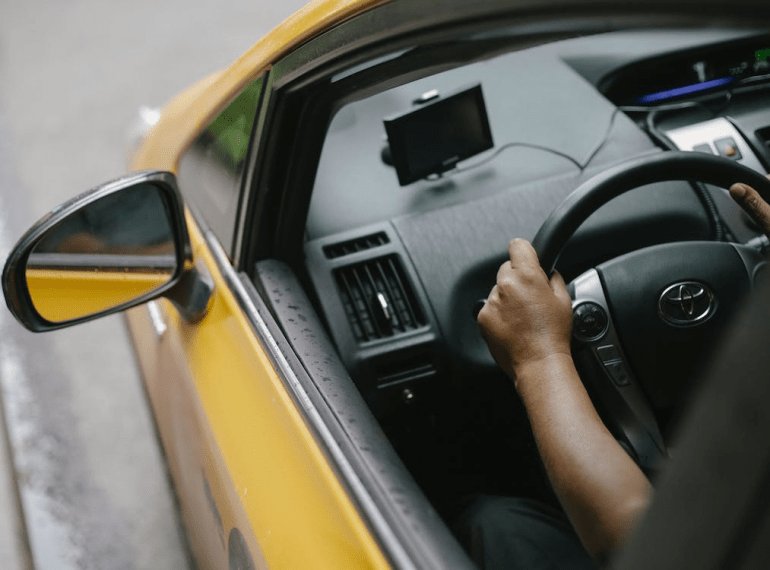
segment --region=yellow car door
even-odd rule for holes
[[[186,214],[195,261],[204,264],[214,281],[214,291],[206,316],[194,322],[182,317],[171,302],[161,299],[127,313],[129,324],[196,558],[204,567],[273,568],[381,568],[389,565],[328,457],[330,451],[318,442],[317,426],[309,426],[308,411],[297,409],[297,401],[308,398],[297,383],[292,384],[290,365],[255,303],[260,297],[236,272],[226,249],[235,237],[235,223],[254,123],[266,89],[266,74],[261,75],[236,92],[179,157],[179,165],[163,165],[152,148],[165,137],[163,122],[141,151],[137,166],[174,166],[178,173],[182,195],[189,196],[193,212]],[[288,24],[282,35],[294,34],[315,18],[335,20],[366,5],[354,2],[335,13],[320,11]],[[197,113],[197,99],[175,118],[175,105],[184,106],[184,97],[164,113],[175,119],[166,126],[167,132],[188,128],[181,116]],[[235,65],[218,83],[235,86],[248,71]]]

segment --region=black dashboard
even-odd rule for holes
[[[488,294],[511,237],[531,239],[551,211],[584,180],[621,161],[674,148],[721,154],[765,173],[770,165],[770,101],[767,88],[770,37],[748,37],[734,30],[627,31],[572,39],[497,56],[426,77],[347,104],[335,116],[329,128],[320,161],[306,227],[306,267],[325,321],[345,365],[377,417],[387,417],[461,379],[495,373],[495,366],[478,331],[471,311],[474,302]],[[648,245],[683,240],[705,240],[714,238],[714,222],[698,193],[686,182],[665,182],[621,196],[594,214],[575,235],[560,259],[559,269],[568,279],[602,261]],[[393,168],[382,156],[387,143],[382,120],[406,112],[427,93],[449,93],[476,83],[482,86],[495,148],[461,163],[459,169],[401,186]],[[745,242],[756,234],[722,190],[708,188],[708,195],[719,213],[721,229],[732,239]]]
[[[643,105],[675,101],[697,94],[716,92],[728,86],[745,85],[763,81],[770,72],[770,45],[767,38],[750,38],[698,47],[650,58],[631,64],[608,75],[599,82],[599,90],[616,105]]]

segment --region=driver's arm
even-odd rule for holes
[[[601,562],[624,543],[650,500],[651,486],[642,472],[605,427],[592,404],[575,369],[570,352],[570,341],[572,317],[571,301],[562,278],[557,273],[549,280],[540,266],[535,251],[527,241],[518,239],[509,244],[510,261],[502,265],[498,273],[497,282],[477,319],[495,360],[511,378],[527,410],[539,451],[551,482],[580,539],[593,558]]]
[[[594,558],[601,561],[623,545],[650,500],[651,486],[641,471],[620,446],[602,423],[577,374],[570,354],[571,302],[562,278],[556,273],[549,280],[540,266],[535,251],[525,240],[513,240],[509,246],[510,261],[501,266],[495,287],[477,318],[494,358],[511,378],[526,407],[541,456],[553,486],[585,547]],[[752,187],[736,183],[730,189],[730,195],[770,237],[770,207]]]

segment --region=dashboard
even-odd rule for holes
[[[433,398],[448,386],[499,373],[475,324],[473,303],[488,294],[511,237],[531,239],[552,210],[582,182],[618,162],[675,148],[723,155],[764,173],[770,168],[770,37],[748,37],[741,31],[712,29],[706,30],[630,31],[570,39],[488,58],[412,81],[344,105],[330,124],[320,160],[306,226],[305,262],[320,311],[346,367],[377,418],[397,417],[419,401]],[[687,182],[664,182],[626,194],[599,209],[574,235],[557,266],[568,280],[596,264],[626,252],[658,243],[714,239],[714,220],[697,192]],[[480,84],[494,147],[458,163],[456,168],[402,185],[390,158],[384,120],[403,115],[424,102]],[[744,242],[758,234],[721,189],[705,188],[727,238]]]
[[[770,45],[766,38],[749,38],[725,43],[698,47],[651,58],[629,65],[610,74],[600,82],[599,89],[616,105],[641,105],[675,101],[694,94],[702,94],[717,91],[727,86],[762,82],[770,72]]]

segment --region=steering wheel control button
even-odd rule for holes
[[[612,344],[607,345],[599,346],[596,350],[597,355],[602,363],[606,364],[612,361],[616,361],[621,359],[619,352],[616,347],[616,346]]]
[[[658,305],[659,316],[668,324],[678,327],[686,327],[696,325],[705,321],[713,315],[717,307],[717,301],[711,289],[705,284],[694,281],[687,281],[673,284],[666,288],[659,298]]]
[[[617,386],[621,387],[629,385],[631,381],[630,376],[623,362],[621,361],[615,361],[613,362],[609,362],[604,364],[605,369]]]
[[[735,160],[741,160],[742,156],[734,139],[730,137],[715,140],[714,143],[718,152],[721,156]]]
[[[607,331],[609,323],[609,318],[604,308],[597,304],[592,302],[585,302],[576,306],[573,310],[573,335],[580,340],[590,342],[595,341],[602,337]]]

